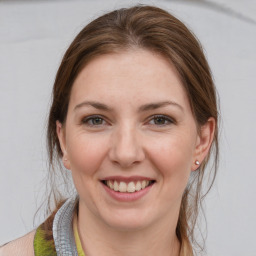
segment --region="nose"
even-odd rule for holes
[[[110,143],[110,147],[109,156],[110,160],[114,163],[120,165],[120,167],[127,168],[139,163],[144,160],[145,156],[145,154],[142,145],[142,139],[138,131],[136,131],[136,128],[127,125],[122,127],[117,128],[115,132],[113,132]]]

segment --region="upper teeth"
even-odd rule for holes
[[[146,180],[138,181],[132,181],[128,183],[122,182],[124,181],[119,182],[115,180],[115,181],[108,180],[106,183],[107,186],[112,189],[116,191],[123,192],[127,192],[131,193],[137,191],[138,191],[145,188],[145,187],[149,185],[150,181]]]

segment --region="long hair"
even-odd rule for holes
[[[46,222],[45,229],[50,231],[54,213],[63,200],[54,179],[60,166],[60,161],[62,153],[56,132],[56,120],[64,124],[66,119],[72,85],[81,70],[94,58],[101,55],[120,52],[132,49],[143,49],[161,54],[167,60],[176,68],[185,90],[199,131],[201,126],[205,124],[211,116],[216,120],[216,127],[213,142],[208,155],[204,160],[197,171],[192,175],[183,195],[176,231],[177,236],[181,244],[180,256],[193,256],[193,246],[197,243],[195,237],[195,229],[202,200],[213,184],[216,174],[218,159],[218,111],[215,88],[210,69],[199,42],[189,29],[179,20],[169,13],[157,7],[139,5],[129,8],[124,8],[110,12],[92,21],[78,34],[65,53],[55,79],[52,96],[52,103],[49,115],[47,135],[50,171],[49,175],[51,190],[48,199],[48,212],[50,216]],[[210,176],[210,183],[205,193],[202,188],[205,175],[205,171],[211,155],[213,160]],[[64,177],[64,184],[68,183]],[[64,170],[59,170],[62,175]]]

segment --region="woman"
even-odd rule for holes
[[[49,218],[34,231],[19,239],[8,244],[1,248],[3,255],[116,255],[141,255],[186,256],[195,255],[195,242],[194,230],[202,196],[202,188],[205,169],[212,153],[216,164],[218,155],[218,115],[215,89],[207,62],[199,43],[188,29],[177,19],[163,10],[149,6],[136,6],[131,8],[113,11],[94,20],[81,31],[67,50],[57,73],[53,91],[53,99],[49,117],[48,130],[48,145],[51,167],[56,166],[55,159],[62,160],[67,172],[71,172],[77,195],[63,201],[56,199],[56,209],[50,214]],[[211,177],[214,181],[216,169]]]

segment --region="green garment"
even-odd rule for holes
[[[43,224],[37,228],[37,229],[34,240],[34,250],[35,256],[44,256],[42,255],[49,256],[57,256],[57,255],[53,238],[52,236],[47,237],[47,235],[44,229],[43,228]]]
[[[36,233],[34,239],[34,250],[35,256],[57,256],[57,254],[53,237],[52,232],[53,231],[48,231],[48,235],[44,228],[44,223],[37,228]],[[82,247],[78,231],[77,214],[77,209],[76,207],[73,222],[73,229],[76,247],[77,249],[78,256],[85,256],[85,254]]]

